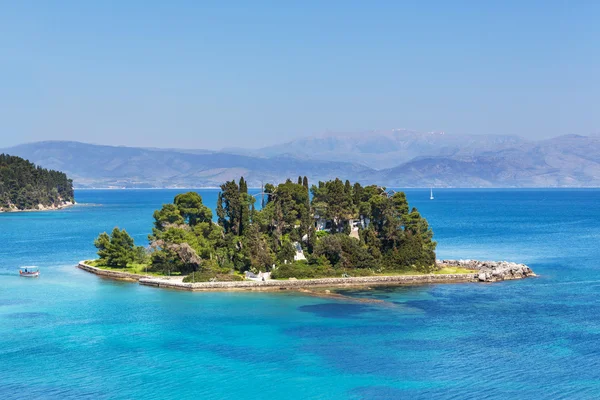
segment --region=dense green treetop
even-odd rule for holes
[[[74,202],[74,194],[72,181],[62,172],[37,167],[32,163],[19,157],[4,154],[0,154],[0,210],[4,209],[8,210],[12,209],[25,210],[37,208],[39,204],[46,206],[59,206],[66,202]]]
[[[343,182],[338,179],[313,185],[309,190],[307,177],[298,177],[296,183],[290,180],[278,185],[267,184],[264,188],[265,204],[261,210],[254,210],[254,196],[249,195],[245,179],[227,182],[221,186],[216,209],[217,222],[212,222],[212,213],[202,202],[201,196],[194,192],[177,195],[172,204],[166,204],[154,213],[154,222],[148,254],[152,269],[156,272],[190,274],[203,279],[212,276],[220,279],[233,272],[273,270],[273,276],[280,278],[355,275],[363,275],[408,270],[431,271],[435,264],[435,243],[428,223],[415,208],[410,209],[405,194],[373,185],[364,187],[357,183]],[[135,246],[124,239],[121,231],[115,230],[111,236],[102,233],[96,242],[100,257],[116,265],[136,253]],[[106,254],[107,249],[120,249],[129,255],[121,257]]]

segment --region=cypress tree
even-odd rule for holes
[[[227,231],[227,222],[225,217],[226,215],[225,211],[223,207],[223,199],[222,194],[223,193],[219,192],[217,201],[216,212],[218,219],[218,224],[222,227],[224,231]]]

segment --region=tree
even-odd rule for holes
[[[249,228],[246,234],[246,244],[245,248],[248,253],[248,257],[250,261],[251,267],[257,270],[266,271],[270,270],[273,263],[273,256],[267,240],[263,234],[261,233],[257,224],[252,224]]]
[[[98,249],[98,254],[101,260],[108,266],[124,268],[128,265],[126,264],[133,262],[135,257],[134,241],[131,237],[125,230],[121,230],[115,227],[110,236],[105,232],[99,235],[94,244]]]
[[[15,208],[21,210],[37,208],[40,204],[44,206],[60,206],[67,202],[74,202],[74,194],[72,181],[62,172],[37,167],[32,163],[19,157],[4,154],[0,154],[0,210],[5,209],[11,210]]]
[[[267,194],[267,203],[271,201],[272,199],[272,198],[271,194],[274,193],[275,189],[274,185],[270,183],[268,183],[264,185],[264,193]],[[264,204],[263,207],[264,209]]]
[[[409,232],[403,239],[399,246],[394,248],[385,255],[384,259],[384,263],[388,269],[401,269],[410,270],[415,269],[420,270],[423,272],[431,272],[431,271],[435,264],[435,254],[432,252],[424,251],[423,241],[421,236],[417,234],[413,234]]]
[[[350,237],[344,234],[335,234],[326,236],[318,242],[314,254],[317,256],[325,256],[335,268],[343,268],[347,269],[352,268],[376,268],[377,262],[369,252],[367,247],[361,244],[359,240]]]
[[[223,210],[223,227],[226,233],[231,233],[235,235],[239,235],[241,220],[241,212],[240,191],[239,187],[234,180],[221,185],[221,195]]]
[[[358,182],[354,184],[352,192],[353,196],[353,203],[355,207],[358,207],[364,200],[362,199],[363,193],[363,189],[361,185]],[[367,217],[369,216],[365,215],[363,216]]]
[[[248,228],[250,224],[251,216],[251,209],[253,206],[255,200],[254,197],[248,194],[248,189],[247,184],[243,177],[241,177],[239,185],[240,207],[240,224],[238,232],[239,235],[243,235]]]
[[[421,216],[417,209],[413,208],[410,213],[409,213],[404,216],[405,230],[409,232],[414,235],[420,235],[423,246],[424,252],[434,252],[437,244],[433,239],[433,232],[429,226],[427,220]]]
[[[277,254],[277,257],[280,263],[291,262],[293,262],[296,254],[296,250],[292,244],[289,240],[283,240]]]
[[[134,258],[134,241],[128,233],[124,230],[119,230],[118,228],[114,228],[111,235],[110,246],[110,254],[108,258],[109,265],[114,265],[120,267],[126,267],[128,263],[132,262]]]
[[[216,209],[216,213],[218,218],[218,223],[225,231],[226,229],[226,222],[227,224],[225,209],[224,211],[223,205],[223,201],[222,194],[220,191],[218,194]]]
[[[97,254],[101,260],[106,260],[109,256],[109,252],[108,248],[110,247],[110,237],[106,232],[102,232],[96,239],[95,238],[94,245],[98,250]]]
[[[181,214],[180,210],[176,205],[172,204],[164,204],[161,210],[155,211],[153,215],[155,221],[154,224],[155,229],[160,230],[166,229],[170,225],[180,225],[185,223],[184,217]]]
[[[212,211],[202,203],[202,198],[197,192],[188,192],[186,193],[177,195],[174,200],[174,203],[181,215],[188,224],[193,227],[200,222],[207,222],[212,221]]]
[[[232,270],[242,272],[249,269],[268,270],[276,263],[282,276],[293,274],[300,276],[330,276],[345,273],[370,274],[383,269],[431,271],[435,264],[435,243],[428,223],[415,208],[410,210],[404,192],[389,194],[385,188],[374,185],[364,187],[337,179],[312,186],[309,194],[307,177],[300,178],[296,181],[288,180],[276,186],[267,183],[264,189],[269,201],[261,210],[254,210],[254,198],[248,194],[247,183],[243,177],[237,182],[233,180],[222,185],[218,195],[216,211],[219,224],[212,223],[212,213],[202,202],[202,197],[193,191],[175,196],[173,204],[166,204],[154,213],[154,225],[149,256],[142,247],[135,247],[131,238],[126,232],[116,229],[110,235],[103,233],[94,241],[103,264],[123,267],[132,262],[145,262],[150,257],[154,271],[188,273],[209,271],[208,275],[227,273]],[[349,236],[351,226],[347,221],[358,217],[371,220],[369,225],[359,230],[359,238]],[[334,222],[332,232],[316,231],[314,220],[316,215]],[[308,262],[294,262],[297,243],[301,244]],[[21,194],[24,202],[33,201],[26,192]],[[279,269],[286,262],[286,268]]]

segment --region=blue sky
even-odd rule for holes
[[[38,140],[75,140],[106,144],[169,147],[217,148],[233,146],[257,147],[324,132],[353,132],[377,129],[406,128],[423,131],[439,130],[459,134],[511,134],[534,138],[600,132],[600,1],[385,1],[212,2],[190,1],[52,1],[3,1],[0,16],[0,117],[1,147]]]

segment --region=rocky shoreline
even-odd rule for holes
[[[76,204],[77,202],[65,201],[58,204],[54,204],[47,206],[40,204],[35,208],[29,209],[17,209],[14,205],[8,208],[0,208],[0,213],[5,212],[30,212],[43,211],[60,210],[65,208],[70,207]]]
[[[473,273],[447,274],[401,275],[391,276],[377,276],[337,278],[303,279],[255,281],[215,282],[203,282],[191,283],[183,282],[181,277],[160,277],[127,273],[118,271],[106,270],[91,266],[82,261],[78,264],[78,268],[109,279],[135,281],[142,285],[181,290],[194,291],[237,291],[252,290],[267,291],[290,290],[302,291],[313,287],[330,288],[356,286],[374,286],[411,285],[443,283],[494,282],[508,280],[521,279],[537,275],[526,265],[503,261],[498,262],[488,261],[462,260],[438,260],[439,267],[460,267],[473,270]]]
[[[436,263],[439,267],[459,267],[472,270],[477,271],[477,280],[481,282],[494,282],[506,280],[522,279],[528,277],[533,277],[537,275],[527,266],[528,265],[505,261],[489,261],[467,260],[437,260]]]

